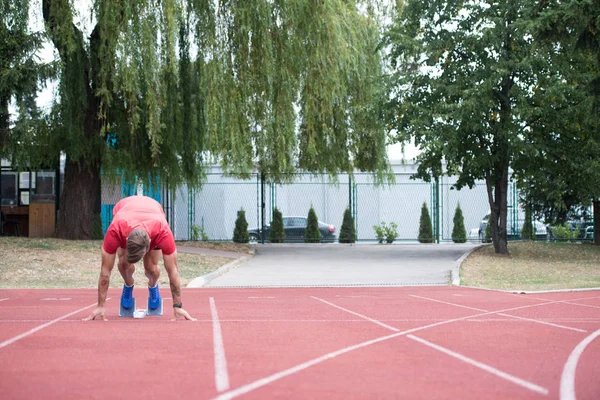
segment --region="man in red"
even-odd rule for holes
[[[158,264],[162,251],[165,268],[169,278],[171,291],[173,299],[174,315],[176,319],[181,318],[189,320],[195,320],[182,308],[180,282],[177,266],[177,253],[174,238],[167,221],[161,205],[153,199],[145,196],[133,196],[120,200],[113,209],[113,219],[105,235],[102,251],[102,263],[98,286],[98,305],[86,320],[94,320],[97,316],[105,320],[104,309],[111,274],[116,256],[118,256],[118,268],[125,282],[121,299],[121,308],[133,311],[135,304],[132,296],[134,281],[133,276],[136,262],[143,258],[144,272],[148,279],[149,298],[148,303],[148,312],[154,311],[154,315],[162,315],[162,300],[159,293],[158,282],[160,271]]]

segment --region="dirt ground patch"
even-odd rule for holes
[[[71,241],[56,239],[36,239],[12,237],[0,237],[0,288],[97,288],[100,269],[102,241]],[[226,264],[233,262],[232,258],[221,257],[199,254],[186,254],[179,252],[178,257],[178,267],[183,287],[195,278],[213,271]],[[249,253],[251,248],[247,245],[228,243],[185,242],[186,247],[191,243],[195,243],[194,247],[207,247],[213,249]],[[115,264],[112,272],[110,286],[115,288],[123,286],[123,280]],[[138,285],[148,283],[143,271],[143,266],[138,264],[134,277]],[[161,258],[161,276],[159,282],[161,286],[168,287],[168,278]],[[183,246],[183,242],[177,245]]]
[[[550,290],[600,287],[600,246],[587,245],[575,243],[511,242],[509,246],[510,256],[495,256],[493,246],[485,246],[475,251],[461,264],[461,285],[504,290]]]

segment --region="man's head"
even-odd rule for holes
[[[150,239],[148,233],[142,229],[138,228],[133,230],[132,230],[127,239],[126,247],[127,253],[127,259],[130,264],[133,264],[139,261],[147,252],[149,248],[150,243]]]

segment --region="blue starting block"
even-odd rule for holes
[[[132,302],[131,307],[127,308],[123,307],[123,305],[121,301],[119,315],[121,317],[128,317],[133,318],[135,310],[136,310],[136,305],[135,298],[132,298]]]

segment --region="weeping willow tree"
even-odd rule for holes
[[[380,61],[377,50],[378,30],[371,1],[334,0],[94,0],[89,13],[77,13],[78,2],[67,0],[40,0],[47,33],[59,56],[58,88],[53,111],[47,118],[47,129],[39,129],[35,138],[37,149],[51,159],[61,152],[66,154],[65,175],[58,226],[58,237],[76,239],[91,238],[93,214],[99,210],[100,172],[124,174],[127,180],[141,179],[175,186],[184,182],[195,186],[200,185],[206,165],[217,163],[229,174],[246,178],[254,169],[268,174],[277,182],[298,169],[332,175],[356,169],[381,172],[387,168],[385,134],[374,106],[379,90]]]
[[[42,63],[36,55],[42,44],[43,36],[39,33],[32,33],[28,27],[29,15],[29,5],[27,0],[0,0],[0,159],[7,159],[14,163],[19,163],[17,148],[18,144],[35,128],[35,124],[39,121],[39,114],[36,102],[37,89],[52,73],[52,65]],[[15,118],[11,118],[10,110],[11,105],[16,109]]]

